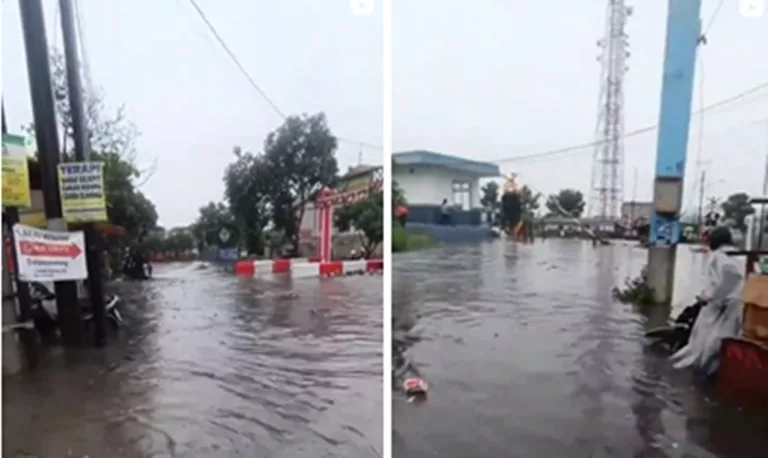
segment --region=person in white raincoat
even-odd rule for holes
[[[688,345],[682,348],[671,357],[675,369],[692,368],[701,375],[708,376],[714,374],[719,367],[719,358],[721,342],[724,338],[738,336],[741,328],[743,305],[741,297],[744,280],[743,263],[725,253],[727,249],[733,249],[733,242],[730,229],[721,226],[711,231],[709,239],[710,253],[704,288],[699,298],[704,304],[692,330]]]

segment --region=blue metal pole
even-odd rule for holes
[[[696,55],[701,33],[701,22],[700,18],[701,0],[668,0],[668,13],[666,30],[665,53],[656,157],[656,175],[654,183],[654,206],[651,221],[648,275],[649,285],[655,290],[657,303],[667,303],[671,302],[674,282],[675,248],[681,235],[680,219],[691,112]]]

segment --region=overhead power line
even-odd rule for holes
[[[605,141],[599,140],[536,153],[505,158],[491,161],[498,164],[538,159],[553,156],[557,156],[594,147],[603,143]],[[753,87],[735,95],[712,104],[692,113],[694,115],[699,115],[723,107],[753,94],[768,87],[768,80]],[[652,125],[627,132],[622,138],[627,138],[636,136],[656,130],[659,125]]]
[[[254,79],[247,71],[219,33],[215,27],[210,21],[198,4],[196,0],[189,0],[190,3],[210,31],[236,66],[242,75],[246,78],[250,85],[270,106],[284,121],[287,117],[285,114],[277,105],[257,83]],[[381,145],[377,145],[370,143],[341,137],[337,137],[338,140],[345,142],[376,149],[383,149]]]
[[[720,0],[713,13],[702,35],[704,38],[712,28],[718,17],[722,7],[726,0]]]

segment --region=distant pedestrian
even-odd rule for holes
[[[396,208],[396,215],[397,219],[402,227],[405,227],[408,217],[408,210],[407,206],[403,204],[399,204]]]
[[[444,198],[441,205],[441,216],[440,223],[444,225],[446,225],[450,224],[450,207],[448,203],[448,200]]]

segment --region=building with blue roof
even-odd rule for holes
[[[409,208],[409,223],[436,224],[440,221],[440,208],[444,198],[452,205],[451,223],[457,225],[480,225],[483,220],[481,203],[480,180],[484,178],[495,178],[501,176],[499,165],[488,162],[482,162],[425,150],[413,150],[393,154],[393,178],[404,192]]]

